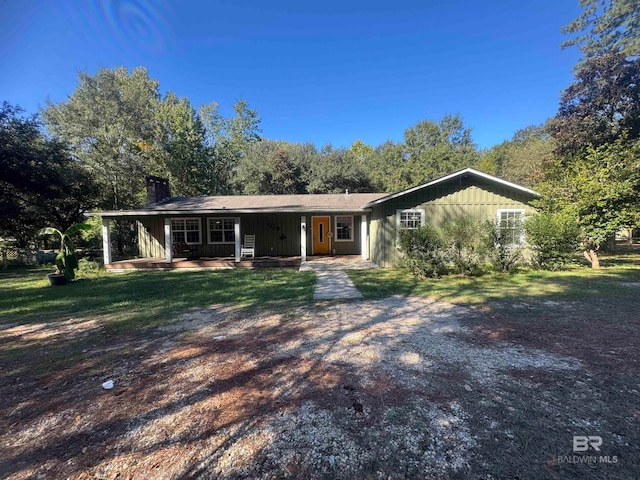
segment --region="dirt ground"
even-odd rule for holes
[[[225,478],[372,478],[389,479],[412,478],[632,478],[631,473],[640,471],[640,320],[632,313],[637,305],[609,304],[604,300],[589,304],[573,302],[497,303],[474,309],[415,297],[393,297],[376,301],[322,302],[307,306],[269,311],[242,311],[225,305],[189,312],[164,327],[92,343],[101,330],[99,322],[80,318],[54,325],[5,325],[0,332],[1,342],[28,347],[29,355],[11,355],[1,361],[0,450],[0,477],[14,479],[39,478]],[[573,435],[602,436],[602,444],[595,461],[584,462],[572,450]],[[73,356],[70,362],[56,360],[62,346]],[[114,381],[112,390],[101,387],[106,380]]]

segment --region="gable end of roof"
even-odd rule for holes
[[[391,194],[363,205],[363,208],[368,208],[405,195],[421,189],[433,186],[464,175],[471,175],[491,181],[504,186],[539,198],[541,195],[533,190],[499,178],[489,174],[470,168],[465,168],[465,169],[455,172],[434,180],[405,190],[397,193]]]

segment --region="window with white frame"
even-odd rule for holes
[[[525,209],[499,209],[497,212],[497,220],[500,231],[500,235],[506,236],[506,244],[513,246],[520,246],[524,245],[524,229]]]
[[[235,218],[222,217],[220,218],[208,218],[209,244],[220,244],[235,243]]]
[[[171,221],[171,226],[172,242],[174,243],[201,244],[200,220],[199,218],[173,218]]]
[[[341,215],[335,217],[335,233],[336,231],[335,240],[338,242],[354,241],[353,232],[354,217],[350,215]]]
[[[416,229],[425,225],[425,214],[424,210],[416,209],[407,209],[403,210],[397,210],[397,229]]]

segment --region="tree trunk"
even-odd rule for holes
[[[599,259],[596,251],[591,249],[583,251],[583,254],[586,259],[590,262],[592,268],[594,269],[598,269],[600,268]]]

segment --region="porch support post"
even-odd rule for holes
[[[368,247],[369,241],[368,237],[367,220],[367,215],[362,213],[361,218],[361,234],[360,232],[361,240],[361,260],[367,260],[369,256],[368,253]]]
[[[307,242],[306,239],[306,216],[301,216],[301,262],[305,262],[307,254],[306,249]]]
[[[109,265],[112,261],[111,249],[110,220],[107,218],[102,218],[102,229],[103,249],[103,253],[104,265]]]
[[[241,262],[241,248],[240,225],[240,218],[236,217],[234,220],[235,247],[235,262]]]
[[[172,263],[173,258],[172,249],[171,221],[171,218],[164,218],[164,232],[165,240],[164,244],[165,248],[165,255],[166,263]]]

